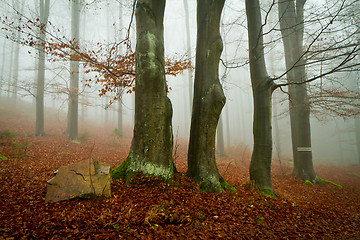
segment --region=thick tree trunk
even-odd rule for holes
[[[269,195],[273,195],[273,190],[271,178],[272,141],[272,133],[271,120],[272,116],[271,111],[271,105],[272,101],[271,98],[273,89],[272,88],[272,82],[270,78],[260,78],[263,79],[256,84],[253,84],[254,115],[253,126],[254,146],[250,166],[250,182],[264,194]]]
[[[316,174],[313,167],[311,143],[310,116],[310,107],[308,103],[307,89],[306,84],[297,84],[303,82],[306,78],[305,61],[302,55],[303,45],[303,7],[306,1],[302,0],[286,0],[279,2],[279,19],[285,53],[286,68],[290,71],[287,74],[287,80],[290,85],[289,88],[289,101],[292,141],[294,164],[294,175],[301,179],[314,182],[316,179]]]
[[[44,93],[45,71],[45,54],[44,50],[40,48],[39,51],[38,67],[37,80],[36,106],[36,117],[35,132],[35,136],[45,136],[44,125]],[[40,41],[44,42],[46,37],[45,32],[49,14],[49,10],[50,0],[40,0],[40,21],[43,26],[43,30],[42,28],[39,33]]]
[[[70,60],[70,82],[69,103],[68,124],[69,138],[72,140],[77,140],[78,136],[78,104],[79,82],[79,62],[73,56],[77,53],[74,51],[72,51],[72,56]],[[74,47],[77,48],[79,45],[79,41],[80,9],[80,0],[72,0],[72,5],[71,10],[72,8],[71,27],[71,35]]]
[[[126,160],[112,171],[113,178],[131,178],[135,172],[140,171],[146,175],[168,179],[173,175],[175,168],[172,157],[173,140],[171,120],[172,116],[172,108],[171,103],[167,95],[167,87],[165,79],[164,58],[163,21],[165,4],[165,0],[138,0],[136,7],[136,33],[137,37],[136,52],[136,56],[137,66],[136,70],[135,113],[135,123],[133,137],[130,152]]]
[[[187,175],[193,178],[199,185],[200,191],[209,192],[223,192],[225,189],[234,190],[219,174],[215,158],[215,141],[216,129],[221,111],[225,103],[225,97],[218,76],[220,56],[222,51],[222,42],[219,29],[221,13],[224,5],[224,0],[215,0],[213,1],[197,0],[197,39],[196,60],[194,90],[194,94],[191,123],[188,157],[188,168]]]
[[[220,156],[224,156],[226,155],[225,153],[224,138],[224,134],[222,116],[220,116],[219,119],[217,129],[216,135],[217,151]]]
[[[260,5],[258,0],[245,0],[248,26],[250,72],[252,85],[254,105],[253,133],[254,137],[254,147],[250,167],[250,178],[251,184],[255,186],[264,195],[273,197],[274,195],[271,178],[272,143],[272,138],[271,119],[272,115],[271,108],[272,100],[271,102],[272,93],[276,86],[268,75],[266,68],[264,56],[262,30],[262,22],[261,18]]]
[[[120,96],[119,100],[118,98],[118,102],[117,117],[118,115],[117,124],[117,136],[121,138],[123,135],[123,125],[122,127],[123,123],[122,112],[123,112],[122,107],[122,96]]]

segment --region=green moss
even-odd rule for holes
[[[268,189],[261,189],[260,192],[260,194],[266,197],[274,198],[275,199],[277,198],[275,194],[272,190]]]
[[[360,174],[354,173],[351,174],[358,177],[360,177]]]
[[[12,158],[22,158],[27,156],[28,141],[21,141],[19,142],[12,142],[11,145],[13,149],[10,152]]]
[[[224,189],[230,191],[236,192],[237,190],[232,186],[224,180],[223,180],[221,184]]]
[[[224,188],[222,187],[220,182],[217,177],[213,176],[207,176],[206,178],[202,177],[200,182],[199,185],[199,190],[200,192],[209,193],[220,193],[224,192]]]
[[[0,132],[0,139],[11,138],[16,137],[17,135],[17,133],[15,132],[13,132],[9,130],[4,130]]]
[[[130,164],[129,157],[119,165],[116,167],[112,169],[111,174],[112,178],[117,179],[125,178],[127,175],[127,171]]]
[[[5,155],[0,154],[0,159],[3,160],[7,160],[7,157],[3,156]]]
[[[166,183],[173,185],[180,186],[180,183],[172,180],[171,179],[168,179],[167,181],[166,179]]]
[[[305,183],[305,185],[312,186],[314,185],[311,181],[307,180],[303,183]]]
[[[76,140],[72,140],[73,143],[81,145],[81,142],[80,142]]]
[[[224,180],[222,179],[218,180],[215,176],[211,177],[209,176],[206,178],[202,178],[201,182],[199,184],[199,190],[200,192],[211,193],[222,193],[226,190],[232,191],[236,191],[236,189],[229,184]]]
[[[316,179],[316,181],[319,181],[326,184],[330,184],[335,186],[339,188],[339,189],[343,189],[344,188],[340,185],[330,181],[326,180],[323,179],[317,176]]]

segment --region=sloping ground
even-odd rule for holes
[[[112,197],[87,200],[77,200],[45,204],[46,183],[52,176],[54,171],[62,165],[91,158],[116,166],[127,157],[131,138],[119,140],[111,135],[111,130],[89,131],[88,139],[79,144],[70,141],[61,133],[63,129],[53,121],[46,131],[49,135],[42,137],[25,136],[33,132],[34,121],[30,119],[23,113],[1,109],[0,120],[0,130],[18,131],[17,137],[0,139],[0,153],[8,159],[0,161],[0,239],[42,238],[51,239],[119,239],[281,239],[360,239],[360,167],[316,166],[317,173],[323,178],[343,185],[343,190],[331,185],[310,187],[288,174],[292,170],[287,166],[274,164],[273,169],[273,184],[279,199],[271,199],[260,196],[246,185],[248,178],[249,153],[244,149],[228,149],[229,157],[223,158],[219,161],[219,171],[229,183],[237,188],[237,193],[212,194],[198,193],[196,185],[188,178],[181,175],[175,176],[173,180],[181,184],[165,183],[159,180],[139,176],[133,179],[131,185],[127,185],[121,180],[112,182]],[[186,145],[180,143],[176,155],[176,165],[182,175],[186,170]]]

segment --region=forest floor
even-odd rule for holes
[[[219,194],[210,194],[198,192],[196,183],[183,175],[186,171],[186,143],[176,142],[175,162],[179,173],[173,177],[180,185],[167,184],[158,179],[151,179],[147,177],[136,177],[129,186],[122,180],[112,181],[112,197],[87,200],[79,199],[55,203],[45,203],[46,183],[60,166],[90,158],[116,166],[126,158],[130,145],[131,137],[117,138],[113,136],[111,127],[100,129],[82,124],[80,131],[80,144],[70,141],[63,133],[65,123],[59,124],[58,120],[46,119],[46,137],[35,137],[31,135],[34,130],[34,119],[23,111],[10,110],[0,104],[0,131],[18,132],[16,136],[3,137],[0,141],[0,239],[174,239],[360,239],[360,166],[335,166],[315,165],[315,169],[319,176],[343,186],[343,190],[333,185],[321,185],[309,186],[291,175],[291,166],[284,162],[280,164],[275,161],[272,168],[273,185],[278,198],[274,199],[261,196],[255,191],[247,186],[249,179],[248,169],[251,152],[244,148],[235,148],[227,149],[228,157],[218,157],[218,167],[221,174],[238,191]]]

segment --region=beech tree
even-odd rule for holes
[[[356,71],[355,67],[360,64],[354,60],[359,50],[353,35],[359,30],[355,30],[352,23],[346,23],[348,9],[352,9],[356,1],[350,0],[343,0],[338,2],[334,2],[331,9],[326,9],[322,18],[315,20],[322,23],[318,26],[312,26],[315,30],[308,40],[306,46],[304,46],[304,24],[314,20],[304,19],[304,10],[305,0],[285,0],[278,2],[278,12],[281,32],[285,55],[286,71],[289,95],[289,103],[291,126],[292,141],[294,162],[294,175],[301,179],[316,182],[320,180],[316,175],[313,166],[311,143],[310,118],[311,106],[322,105],[327,109],[343,117],[353,115],[360,114],[356,107],[359,106],[354,100],[358,93],[345,90],[335,89],[330,90],[323,88],[323,82],[328,76],[347,71]],[[319,78],[321,78],[321,84],[318,93],[309,97],[307,84]],[[316,75],[308,78],[307,69],[319,71]],[[337,34],[341,31],[348,32],[347,34]],[[337,99],[338,105],[332,100]],[[332,79],[327,79],[327,81],[332,81]]]
[[[304,18],[304,5],[307,0],[281,0],[278,4],[278,10],[280,26],[285,53],[285,59],[287,71],[287,80],[290,85],[288,86],[289,96],[289,104],[292,142],[294,166],[293,174],[301,179],[314,182],[316,178],[316,174],[313,167],[311,143],[310,118],[310,106],[308,100],[307,87],[305,83],[301,84],[290,84],[305,82],[306,78],[305,63],[303,52]]]
[[[189,11],[188,0],[183,0],[184,9],[185,15],[186,36],[186,47],[188,56],[191,61],[192,56],[191,53],[190,28],[189,15]],[[190,105],[189,108],[191,112],[192,107],[191,104],[192,104],[193,96],[193,86],[192,77],[193,79],[192,71],[188,71],[188,78],[189,96],[189,101]],[[186,113],[186,106],[184,103],[184,113]]]
[[[76,56],[76,50],[79,49],[79,42],[80,20],[80,0],[72,0],[71,5],[71,44],[73,45],[73,49],[71,50],[70,61],[70,84],[69,97],[68,120],[68,127],[69,138],[72,140],[77,140],[78,136],[78,105],[79,83],[79,62]]]
[[[12,76],[12,84],[11,82],[12,88],[12,102],[15,106],[16,105],[17,95],[17,90],[19,70],[19,64],[20,50],[20,46],[19,42],[21,37],[21,33],[19,30],[16,35],[17,42],[16,40],[15,45],[13,62],[13,68],[9,70],[11,71],[12,70],[13,71]],[[20,9],[20,11],[22,11],[24,7],[25,1],[23,0],[21,1],[12,1],[12,6],[16,9]],[[20,23],[21,25],[21,19],[17,19],[19,25]]]
[[[188,166],[187,175],[194,179],[199,185],[200,191],[209,192],[222,192],[226,189],[231,190],[236,190],[226,182],[220,175],[216,165],[215,154],[215,141],[216,129],[221,111],[225,103],[225,98],[222,87],[219,80],[219,64],[221,52],[223,47],[219,29],[221,14],[225,0],[219,0],[209,1],[203,0],[197,0],[197,41],[195,70],[194,93],[188,153]]]
[[[44,125],[44,94],[45,72],[45,53],[44,49],[40,47],[39,50],[39,54],[37,76],[37,81],[36,104],[36,112],[35,135],[37,136],[45,136]],[[46,35],[46,30],[49,14],[50,0],[40,0],[39,4],[40,12],[40,24],[42,25],[42,29],[40,29],[39,36],[39,40],[42,45],[45,41]]]
[[[277,86],[269,76],[267,72],[264,55],[264,51],[262,21],[259,0],[245,0],[247,20],[248,32],[249,55],[250,73],[253,95],[254,106],[253,127],[254,144],[250,167],[250,182],[255,187],[263,194],[269,196],[275,196],[273,189],[271,177],[272,144],[272,128],[271,123],[272,113],[271,109],[272,99],[272,94],[276,87]]]
[[[167,95],[167,85],[165,79],[165,72],[163,23],[165,4],[165,0],[138,0],[136,4],[136,61],[135,102],[135,123],[132,142],[129,154],[126,160],[112,171],[112,176],[115,178],[131,177],[136,171],[142,171],[143,174],[168,179],[173,175],[175,168],[172,156],[173,143],[172,126],[171,122],[172,116],[172,108],[171,103]]]

